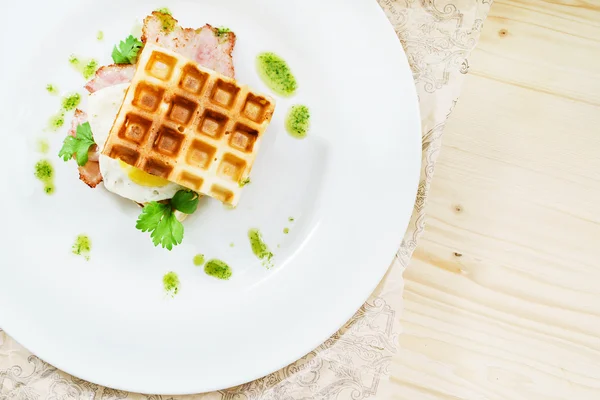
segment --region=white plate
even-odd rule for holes
[[[0,275],[0,326],[41,358],[70,373],[99,384],[137,392],[180,394],[214,390],[256,379],[298,359],[333,334],[361,305],[383,276],[398,247],[412,211],[420,166],[420,121],[411,71],[395,33],[375,0],[229,1],[82,1],[58,0],[50,2],[15,2],[2,8],[7,16],[0,27],[2,47],[0,106],[4,149],[0,163],[2,221]],[[215,201],[205,201],[198,212],[186,221],[184,243],[170,252],[152,246],[149,236],[134,229],[139,208],[99,188],[91,190],[78,180],[74,161],[65,163],[56,156],[66,130],[56,133],[44,132],[49,116],[59,110],[59,99],[45,92],[46,83],[56,84],[64,93],[76,90],[83,94],[84,79],[68,65],[69,54],[94,57],[109,64],[112,46],[129,34],[135,24],[155,8],[168,6],[183,26],[201,27],[205,22],[234,29],[238,39],[234,55],[237,79],[258,89],[268,91],[255,72],[254,59],[260,51],[274,51],[287,60],[299,81],[299,90],[292,99],[278,98],[277,110],[252,173],[252,184],[244,191],[238,210],[227,210]],[[56,194],[47,197],[32,175],[34,163],[42,157],[35,150],[36,139],[46,137],[51,141],[50,157],[56,169]],[[294,140],[283,129],[283,118],[290,105],[304,103],[312,109],[312,131],[306,140]],[[252,253],[245,233],[252,227],[260,228],[275,254],[276,267],[267,271]],[[191,263],[195,253],[223,259],[234,268],[231,281],[216,281]],[[94,243],[90,262],[70,253],[75,236],[86,232]],[[162,275],[171,270],[178,273],[182,281],[180,293],[171,300],[162,289]],[[103,42],[95,39],[99,29],[106,33]]]

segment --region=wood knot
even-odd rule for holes
[[[501,37],[506,37],[508,34],[508,30],[504,29],[500,29],[502,30],[499,30],[498,35]]]
[[[456,205],[455,204],[454,209],[456,213],[460,213],[464,210],[463,209],[460,205]]]
[[[462,254],[458,252],[454,252],[454,256],[457,257],[462,257]]]

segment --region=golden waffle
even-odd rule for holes
[[[270,122],[275,106],[274,100],[268,96],[254,92],[250,88],[212,70],[204,68],[193,61],[167,49],[151,44],[146,44],[139,58],[137,69],[104,147],[103,154],[121,160],[146,172],[166,179],[234,206],[238,203],[242,184],[249,174],[259,148],[261,137]]]

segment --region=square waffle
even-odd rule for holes
[[[276,104],[271,97],[254,92],[250,88],[165,48],[150,44],[146,44],[139,58],[137,69],[104,147],[103,154],[115,159],[119,159],[146,172],[166,179],[234,206],[238,203],[243,181],[248,177],[255,159],[263,133],[269,124]]]

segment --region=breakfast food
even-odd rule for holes
[[[180,221],[196,210],[201,195],[205,194],[233,207],[238,203],[242,187],[247,181],[263,135],[272,117],[275,103],[273,99],[235,81],[232,53],[236,40],[235,33],[208,25],[198,29],[182,28],[169,13],[155,11],[144,20],[143,34],[140,40],[131,35],[114,47],[112,54],[114,64],[99,68],[85,87],[88,91],[87,112],[77,109],[68,135],[58,155],[66,161],[74,158],[78,165],[80,179],[92,188],[103,182],[106,189],[143,207],[136,224],[137,229],[150,233],[153,243],[170,250],[182,241],[184,228]]]
[[[269,123],[274,109],[274,101],[268,96],[253,92],[250,88],[200,65],[170,50],[151,44],[146,44],[138,62],[138,68],[101,154],[120,160],[149,174],[154,175],[235,206],[238,202],[243,181],[247,179],[260,144],[261,137]]]

